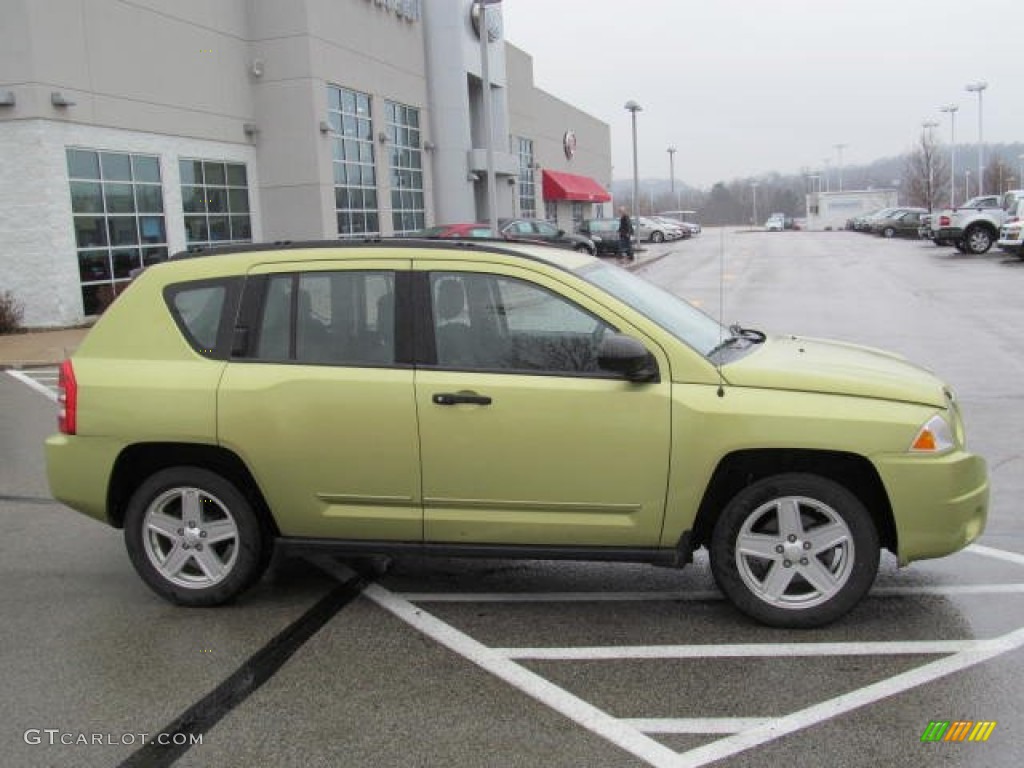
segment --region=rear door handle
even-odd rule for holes
[[[448,406],[460,404],[490,405],[493,400],[489,397],[470,392],[459,392],[457,393],[437,393],[432,396],[432,402],[435,404]]]

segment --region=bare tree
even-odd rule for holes
[[[984,170],[985,187],[988,192],[1000,194],[1010,189],[1017,189],[1024,188],[1024,183],[1017,179],[1015,169],[1004,161],[1001,156],[995,155],[990,160]]]
[[[918,146],[908,155],[903,172],[902,187],[909,204],[926,208],[931,212],[938,201],[948,198],[949,163],[948,154],[934,138],[931,132],[923,131]]]

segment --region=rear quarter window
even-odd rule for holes
[[[239,281],[234,279],[175,284],[165,289],[165,300],[176,324],[191,347],[202,356],[220,359],[227,359],[232,322],[237,306]]]

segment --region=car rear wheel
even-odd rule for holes
[[[993,240],[992,236],[986,228],[979,226],[969,227],[965,234],[964,241],[967,252],[977,256],[986,253],[991,247]]]
[[[655,243],[663,243],[665,238],[663,233],[659,231],[654,231],[651,236],[651,241]]]
[[[143,482],[133,495],[126,510],[124,536],[129,556],[137,572],[152,590],[171,602],[192,606],[211,606],[229,601],[251,586],[262,574],[268,562],[269,542],[248,500],[234,485],[221,476],[202,468],[183,466],[158,471]]]
[[[894,228],[890,227],[886,227],[882,233],[885,238],[892,238],[895,234]]]
[[[816,627],[832,622],[850,611],[868,591],[877,573],[879,558],[878,533],[864,505],[843,486],[818,475],[791,473],[765,478],[745,488],[730,501],[712,531],[711,563],[715,581],[739,610],[759,621],[772,626],[796,628]]]

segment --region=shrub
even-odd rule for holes
[[[5,291],[0,294],[0,334],[7,334],[16,332],[21,329],[21,324],[24,309],[22,304],[15,297],[11,291]]]

